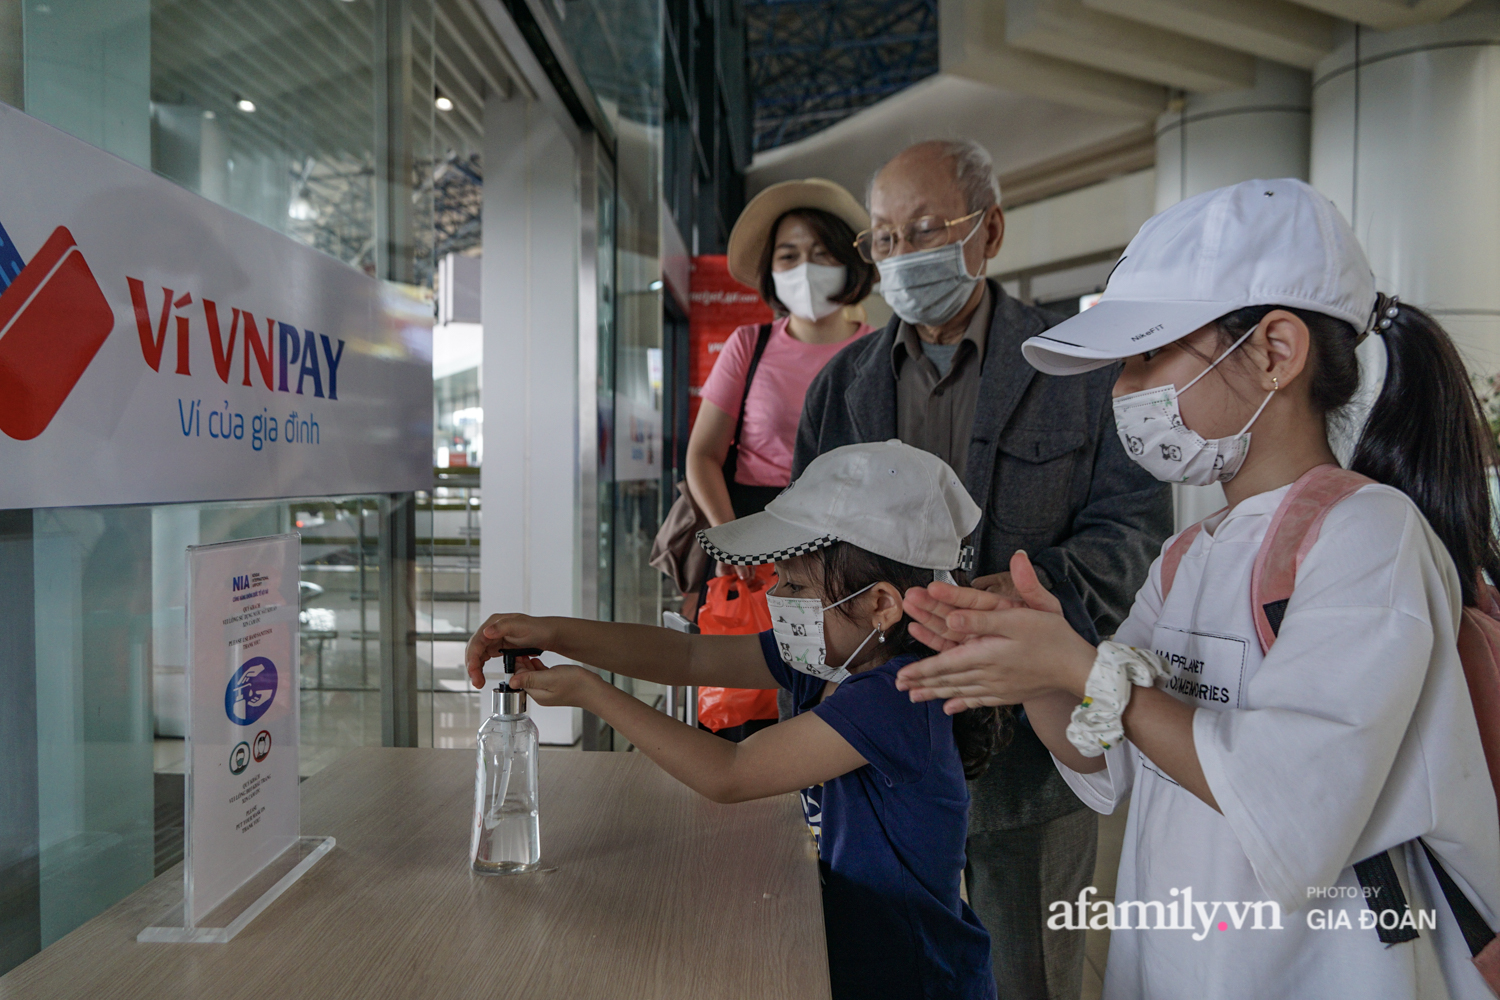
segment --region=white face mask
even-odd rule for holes
[[[850,676],[847,668],[879,630],[874,629],[840,667],[827,666],[823,613],[871,589],[872,584],[825,608],[818,599],[787,598],[768,593],[766,598],[773,620],[773,630],[783,662],[793,669],[817,678],[838,683]]]
[[[793,315],[812,321],[819,320],[842,308],[843,304],[830,299],[844,290],[848,270],[843,266],[832,266],[805,262],[792,269],[771,272],[777,297]]]
[[[942,325],[958,314],[982,276],[969,276],[964,258],[964,247],[986,220],[982,214],[974,228],[962,240],[934,248],[886,258],[877,264],[881,279],[880,294],[900,318],[911,324],[932,327]]]
[[[1203,371],[1180,390],[1168,385],[1144,390],[1114,399],[1113,410],[1120,439],[1130,457],[1160,481],[1198,486],[1230,481],[1241,467],[1248,454],[1251,436],[1249,430],[1274,394],[1272,390],[1239,433],[1225,438],[1206,440],[1183,424],[1178,405],[1179,397],[1252,335],[1256,328],[1252,328]]]

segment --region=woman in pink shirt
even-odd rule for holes
[[[796,433],[808,385],[836,352],[874,329],[849,314],[870,292],[876,272],[854,249],[855,234],[868,226],[868,213],[843,187],[823,179],[777,183],[761,192],[745,207],[727,243],[730,275],[758,291],[776,315],[746,395],[745,387],[762,329],[751,324],[737,329],[724,346],[701,392],[702,404],[690,436],[687,451],[687,480],[694,499],[713,527],[759,511],[789,483]],[[733,482],[726,482],[724,466],[744,404]],[[753,567],[739,567],[744,577],[753,575]]]

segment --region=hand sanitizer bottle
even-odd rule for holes
[[[509,688],[509,681],[514,671],[515,656],[538,656],[543,651],[536,649],[503,650],[505,672],[491,696],[491,716],[478,731],[478,753],[474,815],[470,852],[473,871],[485,875],[512,874],[536,871],[540,859],[537,761],[539,744],[537,727],[526,714],[526,692]]]

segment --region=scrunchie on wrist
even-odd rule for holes
[[[1134,686],[1154,686],[1156,679],[1170,676],[1164,659],[1156,653],[1105,640],[1098,647],[1095,661],[1085,685],[1085,697],[1073,711],[1066,733],[1068,740],[1083,756],[1093,758],[1101,755],[1124,738],[1122,715],[1128,704]]]

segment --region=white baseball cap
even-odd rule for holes
[[[738,565],[759,565],[810,553],[842,541],[907,565],[936,571],[957,569],[962,561],[963,540],[976,526],[982,513],[950,466],[934,455],[896,440],[879,443],[854,444],[834,449],[814,459],[800,476],[761,512],[698,532],[697,538],[708,553],[719,562]]]
[[[1358,333],[1367,330],[1377,301],[1371,266],[1348,224],[1328,199],[1299,179],[1250,180],[1204,193],[1179,203],[1147,221],[1127,247],[1097,304],[1022,344],[1024,358],[1042,372],[1057,375],[1079,374],[1173,342],[1228,313],[1252,306],[1282,306],[1318,312],[1349,322]]]

